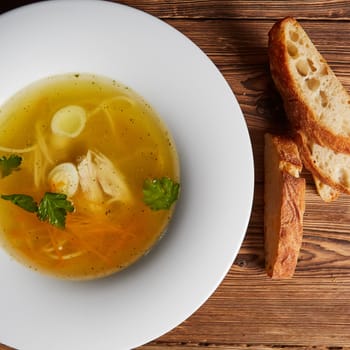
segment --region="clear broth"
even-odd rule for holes
[[[0,113],[0,156],[11,154],[3,150],[10,148],[23,159],[21,169],[0,180],[0,194],[22,193],[32,195],[38,202],[44,193],[51,190],[47,180],[49,172],[59,163],[68,162],[75,164],[90,150],[102,153],[118,168],[123,175],[131,194],[131,200],[109,200],[107,195],[102,202],[92,204],[84,199],[84,193],[80,188],[71,199],[76,211],[67,215],[66,229],[59,229],[47,223],[42,222],[32,213],[27,212],[7,201],[0,200],[0,234],[2,245],[15,258],[33,269],[59,277],[71,279],[90,279],[108,275],[128,266],[146,253],[157,241],[166,228],[173,210],[152,211],[144,204],[142,189],[145,178],[158,178],[166,176],[179,182],[179,163],[174,143],[169,132],[149,104],[129,88],[118,82],[102,77],[86,74],[69,74],[55,76],[38,81],[19,92],[2,106]],[[87,114],[87,121],[84,129],[78,137],[70,139],[58,137],[52,133],[50,126],[51,120],[56,111],[67,105],[77,105],[83,107]]]

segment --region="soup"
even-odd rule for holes
[[[54,76],[38,81],[22,90],[4,104],[0,111],[0,163],[3,176],[0,180],[0,236],[3,247],[15,258],[33,269],[59,277],[71,279],[89,279],[108,275],[128,266],[146,253],[162,235],[172,214],[179,187],[179,165],[174,143],[169,132],[149,104],[129,88],[118,82],[102,77],[86,74],[67,74]],[[168,191],[172,195],[169,202],[164,205],[163,194]]]

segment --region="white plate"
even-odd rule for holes
[[[253,193],[253,157],[247,128],[239,106],[230,88],[218,70],[205,54],[187,38],[164,22],[135,9],[109,2],[60,0],[39,3],[20,8],[0,16],[0,104],[25,85],[46,76],[66,72],[92,72],[114,78],[133,88],[147,99],[158,111],[172,132],[179,152],[182,172],[182,195],[168,233],[149,255],[128,269],[109,278],[85,283],[58,280],[38,274],[22,266],[0,251],[0,342],[24,350],[87,349],[129,349],[153,340],[180,324],[205,302],[221,282],[236,256],[246,231],[251,209]]]

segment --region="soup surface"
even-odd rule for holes
[[[89,74],[70,74],[50,77],[39,81],[25,88],[5,103],[0,110],[0,157],[21,159],[21,165],[0,179],[0,233],[2,245],[12,256],[34,269],[60,277],[72,279],[89,279],[111,274],[129,265],[147,252],[164,232],[172,213],[174,205],[169,205],[166,209],[156,210],[145,204],[144,181],[152,185],[158,179],[167,179],[176,184],[179,180],[179,165],[174,143],[169,132],[149,104],[129,88],[113,80]],[[11,196],[12,202],[5,196],[23,193],[25,201],[30,197],[39,207],[32,210],[25,209]],[[45,207],[39,205],[47,193],[53,194],[55,200]],[[57,221],[42,219],[55,214],[59,215]],[[60,206],[63,202],[68,205],[66,213]],[[61,199],[56,194],[65,194]]]

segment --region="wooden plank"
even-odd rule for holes
[[[0,350],[17,350],[11,347],[9,347],[4,344],[1,344],[0,342]]]
[[[184,18],[187,19],[274,19],[289,16],[293,16],[300,19],[317,20],[330,20],[335,21],[350,19],[350,11],[347,0],[331,0],[327,1],[321,0],[308,0],[304,1],[300,0],[272,0],[268,1],[260,0],[188,0],[171,0],[167,1],[151,0],[114,0],[114,2],[131,6],[147,12],[155,16],[165,19],[169,18],[180,19]],[[1,0],[0,13],[7,11],[16,7],[36,2],[39,0]]]
[[[219,350],[283,350],[315,350],[315,347],[308,347],[277,345],[268,345],[246,344],[240,344],[220,345],[204,343],[195,344],[187,343],[170,343],[154,342],[156,343],[144,345],[143,349],[148,350],[170,349],[173,350],[197,350],[201,348]],[[319,350],[350,350],[350,347],[335,347],[321,346],[316,348]],[[15,349],[6,346],[0,343],[0,350],[13,350]]]
[[[158,342],[153,345],[151,344],[144,347],[145,350],[171,349],[172,350],[197,350],[201,348],[209,349],[222,350],[350,350],[350,347],[336,347],[320,346],[316,348],[312,347],[289,346],[287,345],[270,345],[248,344],[234,344],[220,345],[204,343],[194,344],[180,344],[164,343]]]
[[[167,22],[189,37],[193,41],[208,55],[214,60],[218,61],[225,67],[230,65],[239,69],[243,66],[250,67],[256,67],[267,62],[267,55],[268,33],[275,21],[241,20],[229,20],[225,21],[215,20],[198,21],[188,20],[167,20]],[[336,24],[336,31],[333,22],[312,22],[300,21],[314,43],[327,60],[336,63],[335,67],[350,75],[349,71],[347,68],[350,55],[350,25],[346,22],[340,22]]]
[[[288,15],[300,18],[315,19],[341,20],[350,18],[350,10],[347,1],[342,1],[334,0],[328,1],[316,0],[300,1],[290,0],[286,1],[280,0],[272,0],[268,1],[258,0],[259,1],[251,0],[203,0],[199,1],[193,0],[172,0],[168,1],[148,0],[125,0],[123,1],[115,1],[133,6],[162,18],[198,18],[196,19],[211,18],[229,19],[233,18],[254,19],[267,19],[283,17]]]
[[[210,345],[204,344],[192,345],[188,345],[183,344],[179,345],[166,344],[162,346],[162,344],[158,344],[154,346],[149,346],[145,347],[145,350],[154,350],[162,348],[166,349],[170,348],[172,350],[178,350],[182,349],[189,350],[197,350],[200,348],[210,349],[225,350],[286,350],[315,350],[315,347],[307,347],[276,345],[267,345],[245,344],[223,345]],[[317,348],[317,350],[349,350],[350,348],[346,347],[326,347],[322,346]]]
[[[199,343],[222,344],[226,342],[248,344],[285,344],[302,346],[315,345],[344,346],[350,344],[349,325],[349,307],[348,303],[350,280],[328,276],[328,282],[313,276],[312,272],[303,277],[299,274],[292,280],[287,282],[271,281],[261,273],[259,269],[253,268],[247,273],[247,267],[242,268],[235,265],[212,298],[195,314],[176,329],[160,339],[164,342],[179,342],[186,338]]]

